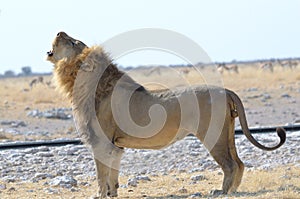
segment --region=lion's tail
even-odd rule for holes
[[[236,110],[238,114],[240,123],[242,128],[242,130],[245,135],[252,144],[261,149],[269,151],[274,150],[278,148],[283,145],[286,139],[286,134],[285,130],[281,127],[278,127],[276,130],[278,137],[279,135],[280,141],[278,145],[271,147],[267,147],[259,143],[251,134],[249,130],[246,118],[244,107],[239,97],[233,92],[229,90],[227,90],[227,94],[228,92],[233,101],[236,105]]]

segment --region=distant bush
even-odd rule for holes
[[[32,74],[32,71],[30,66],[25,66],[21,68],[22,72],[22,75],[27,76]]]
[[[4,72],[4,76],[7,77],[11,77],[15,76],[15,72],[11,70],[8,70]]]

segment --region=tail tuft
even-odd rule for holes
[[[280,127],[279,126],[276,130],[277,134],[280,138],[280,142],[279,146],[281,146],[286,140],[286,132],[284,128]]]

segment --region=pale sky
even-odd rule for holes
[[[212,61],[248,60],[270,58],[300,57],[300,1],[296,0],[228,0],[224,1],[210,0],[205,1],[197,0],[157,0],[97,1],[88,0],[82,1],[64,1],[60,0],[42,1],[29,0],[23,1],[7,0],[0,3],[0,73],[10,69],[20,73],[21,66],[31,66],[34,72],[50,72],[52,68],[52,63],[45,61],[46,52],[50,50],[52,41],[58,31],[63,31],[89,45],[101,44],[112,37],[124,32],[141,28],[161,28],[171,30],[184,35],[193,40],[204,49]],[[125,66],[152,64],[178,64],[186,62],[179,58],[163,52],[145,51],[131,54],[115,61],[120,65]]]

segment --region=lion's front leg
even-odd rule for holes
[[[118,192],[117,191],[119,187],[118,176],[119,178],[119,170],[111,169],[110,171],[110,175],[108,176],[110,176],[108,184],[109,185],[108,188],[108,196],[111,197],[116,197],[118,196]]]
[[[108,196],[113,197],[117,197],[118,195],[117,191],[119,187],[119,181],[118,183],[119,173],[119,169],[122,155],[118,155],[120,156],[115,156],[115,158],[112,163],[112,168],[110,170],[108,182]]]
[[[97,198],[105,198],[107,197],[108,189],[108,183],[110,168],[105,165],[95,158],[94,159],[96,167],[96,175],[98,186]]]

